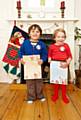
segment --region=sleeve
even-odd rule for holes
[[[51,44],[48,49],[48,58],[51,58],[52,57],[51,53],[52,54]]]
[[[68,44],[66,44],[67,55],[69,59],[70,57],[72,60],[72,54],[70,48]]]
[[[41,58],[43,61],[44,63],[47,59],[47,49],[45,44],[43,42],[42,44],[42,49],[41,54]]]
[[[23,43],[20,48],[18,54],[20,59],[23,57],[24,53],[24,43]]]

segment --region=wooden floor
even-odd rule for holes
[[[59,97],[60,96],[57,102],[55,103],[51,101],[51,97],[53,93],[53,91],[50,85],[49,84],[45,84],[44,91],[45,97],[46,95],[46,100],[45,102],[41,102],[38,100],[36,101],[32,104],[27,104],[26,99],[26,85],[18,84],[20,85],[12,84],[13,85],[5,84],[0,84],[0,120],[81,120],[81,89],[79,89],[73,86],[73,90],[71,92],[68,86],[68,94],[70,101],[70,103],[68,104],[63,103],[62,99],[61,98],[61,93],[59,93]]]

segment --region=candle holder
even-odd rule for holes
[[[21,5],[21,1],[19,1],[21,0],[17,1],[17,7],[16,7],[18,11],[18,18],[21,18],[21,8],[22,10]]]
[[[65,14],[64,16],[64,12],[65,8],[61,8],[61,18],[64,18]]]
[[[63,1],[62,0],[60,9],[61,11],[61,18],[64,18],[64,14],[65,8],[65,1]]]

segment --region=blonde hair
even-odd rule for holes
[[[63,28],[59,28],[55,30],[54,33],[53,38],[55,39],[56,36],[58,32],[63,32],[65,36],[66,39],[66,33],[64,29]]]

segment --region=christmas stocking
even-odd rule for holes
[[[8,74],[8,76],[9,74],[11,78],[12,77],[14,79],[18,79],[20,77],[21,71],[20,69],[22,68],[19,68],[19,57],[18,52],[20,47],[24,41],[24,40],[29,38],[28,34],[24,31],[16,26],[14,26],[9,40],[7,49],[2,60],[3,62],[3,66],[5,70]]]

